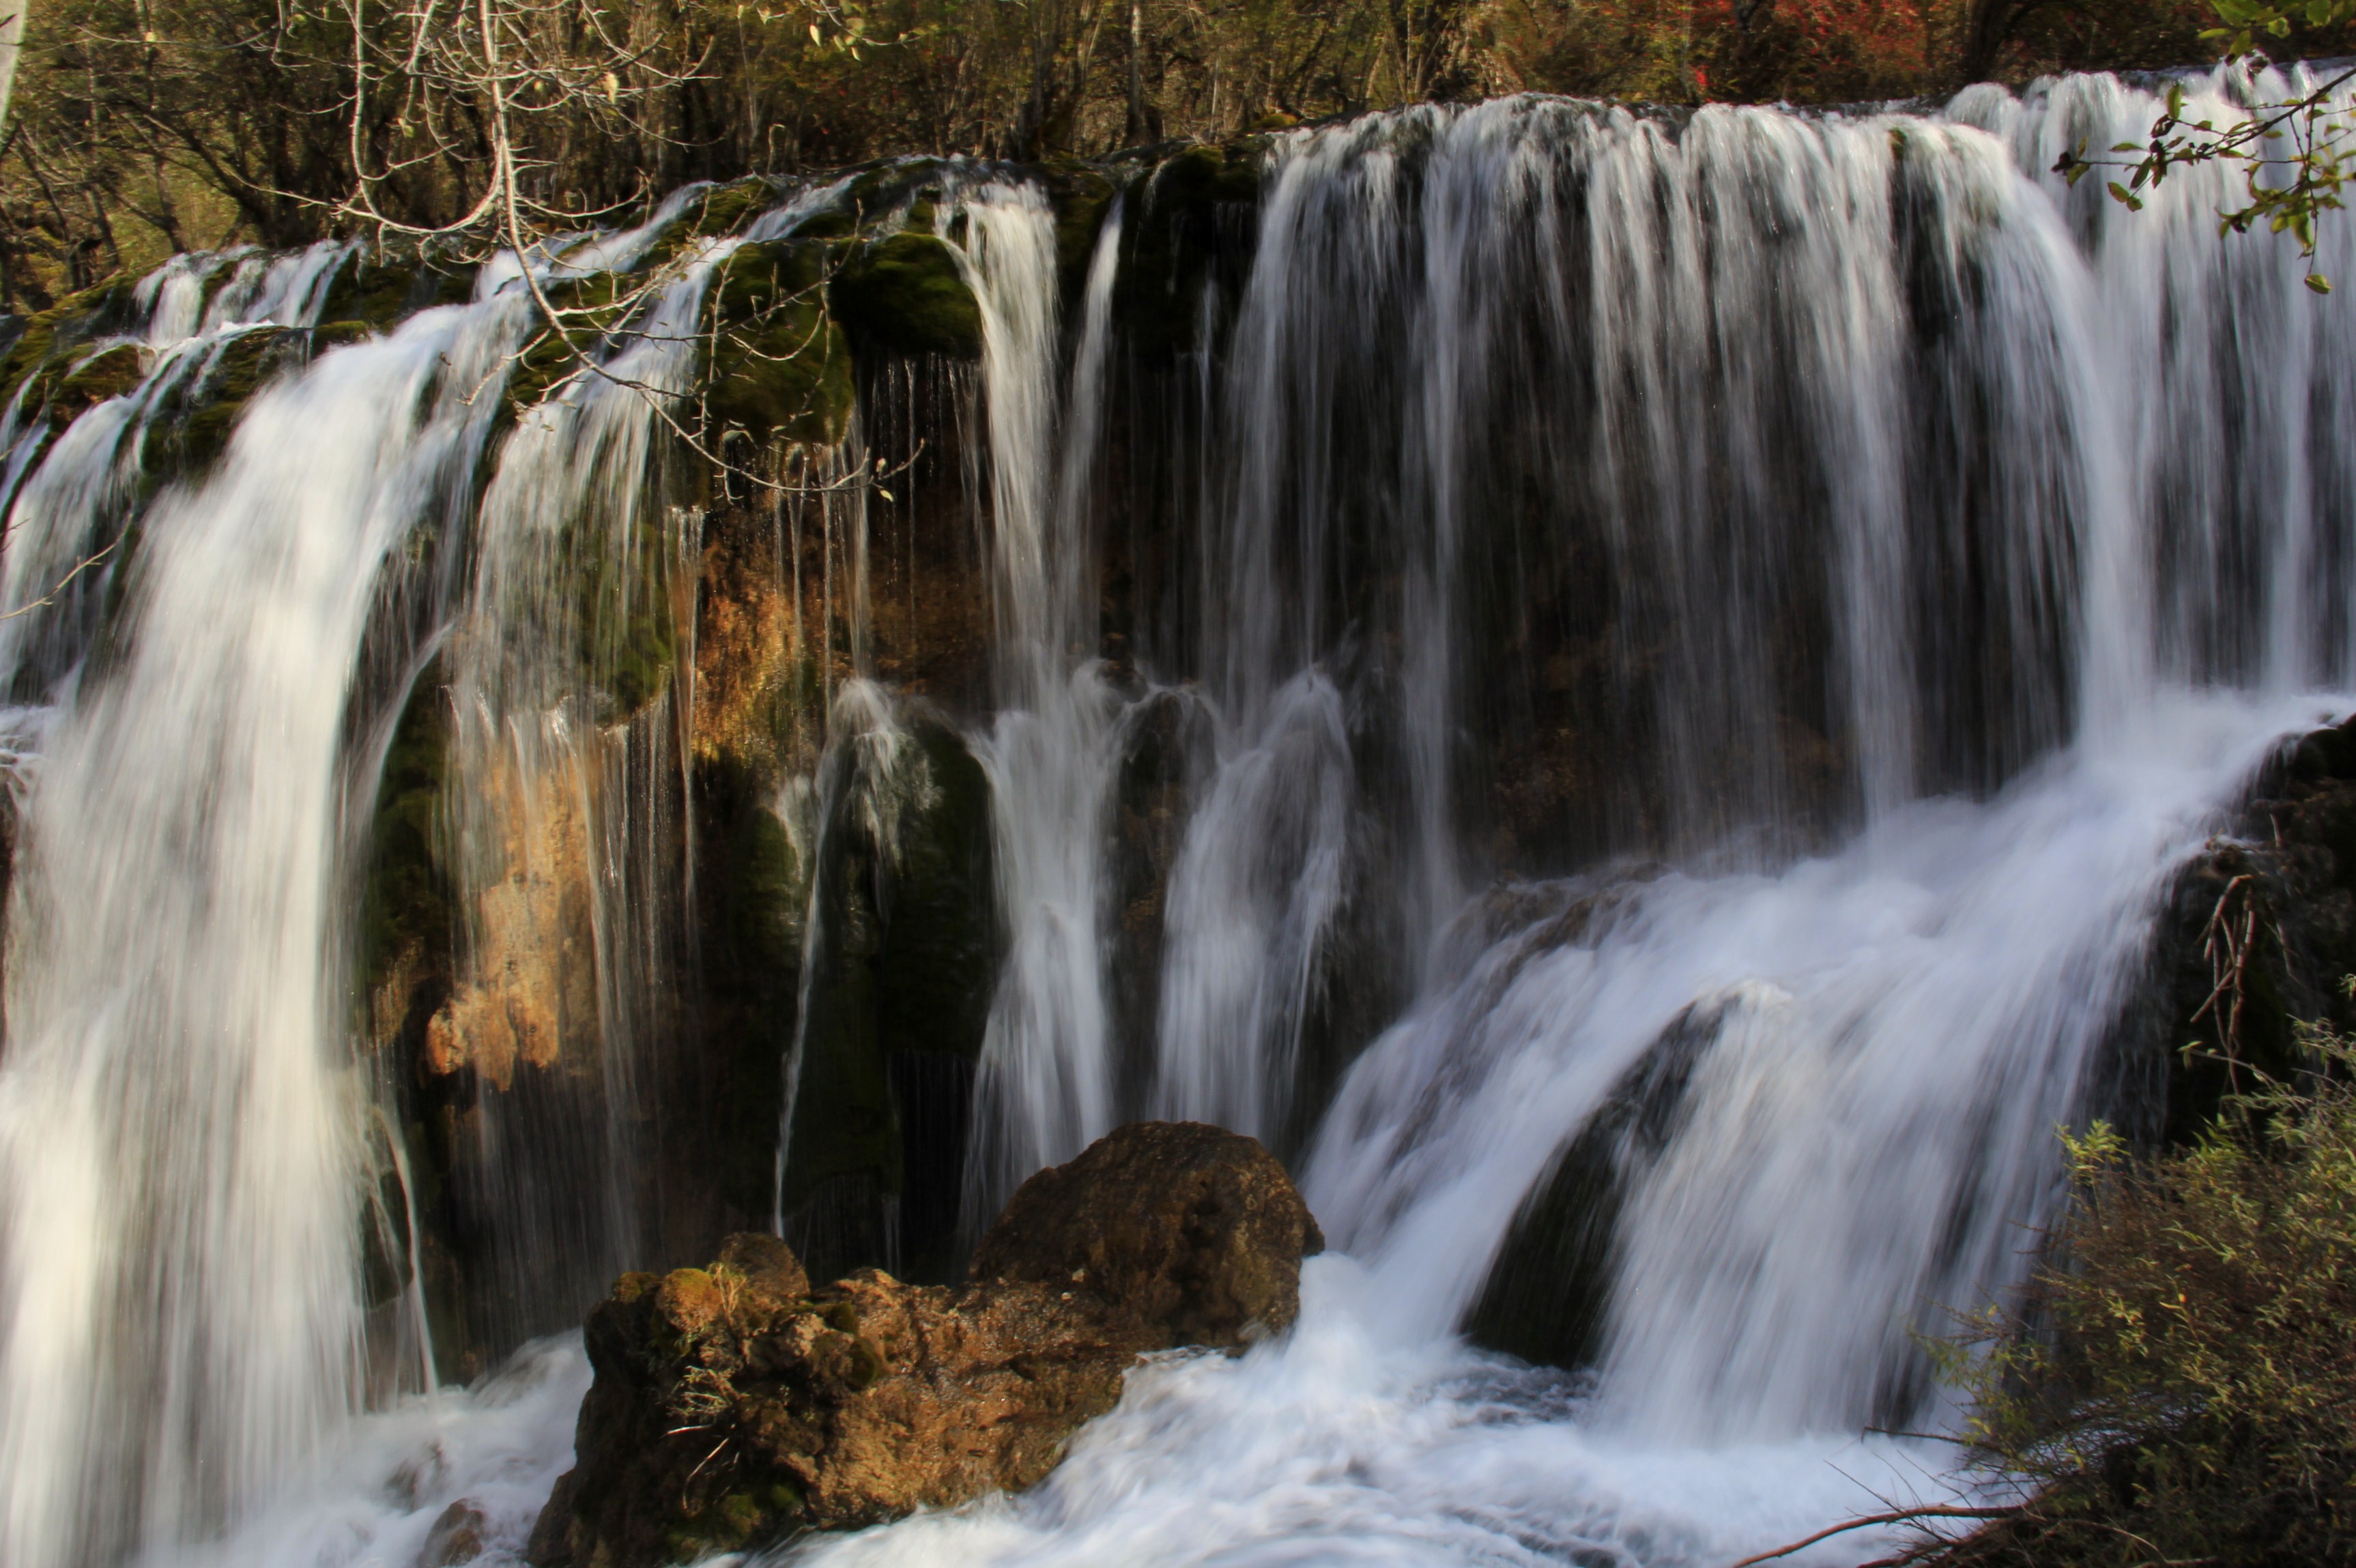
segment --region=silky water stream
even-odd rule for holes
[[[2224,187],[2184,176],[2134,217],[2044,176],[2062,148],[2136,133],[2156,101],[2102,78],[1964,93],[1937,116],[1709,109],[1676,122],[1545,99],[1403,112],[1274,140],[1248,271],[1199,291],[1169,585],[1117,671],[1095,654],[1099,545],[1116,525],[1104,411],[1123,397],[1122,228],[1152,219],[1150,185],[1113,206],[1070,321],[1059,321],[1053,210],[1017,174],[964,170],[934,217],[982,305],[978,513],[987,519],[996,715],[979,730],[1008,948],[978,1067],[965,1222],[1129,1113],[1215,1119],[1287,1147],[1333,1249],[1305,1266],[1300,1326],[1241,1357],[1160,1358],[1032,1493],[786,1551],[825,1563],[1716,1564],[1858,1512],[1967,1488],[1939,1444],[1872,1435],[1953,1421],[1917,1338],[2017,1282],[2061,1177],[2054,1127],[2102,1104],[2101,1063],[2169,889],[2284,738],[2346,714],[2356,677],[2356,490],[2346,469],[2356,329],[2285,245],[2213,235]],[[0,1560],[14,1564],[409,1565],[470,1530],[488,1563],[514,1561],[568,1449],[586,1371],[576,1337],[538,1339],[470,1390],[436,1390],[414,1301],[370,1304],[355,1247],[387,1148],[345,1037],[349,842],[408,674],[443,659],[490,839],[506,799],[568,802],[590,847],[588,1021],[602,1073],[566,1166],[509,1169],[514,1326],[549,1333],[644,1243],[627,1188],[564,1189],[630,1164],[663,965],[666,702],[602,728],[552,650],[576,639],[557,561],[584,517],[619,549],[680,549],[681,520],[638,514],[660,438],[647,395],[689,385],[693,332],[658,330],[487,452],[495,386],[530,323],[512,258],[460,304],[316,357],[257,393],[212,472],[145,496],[139,468],[153,411],[240,335],[310,323],[335,250],[179,261],[140,290],[141,384],[50,438],[10,411],[8,596],[9,737],[22,801],[0,1089]],[[1533,1369],[1459,1338],[1521,1208],[1584,1125],[1663,1063],[1683,1086],[1655,1137],[1629,1148],[1589,1364]],[[1480,810],[1495,676],[1551,624],[1570,630],[1529,689],[1600,688],[1556,860],[1536,878]],[[1154,1007],[1120,1013],[1105,837],[1128,737],[1168,703],[1185,711],[1187,810],[1170,872]],[[886,813],[904,731],[865,656],[833,700],[827,757],[778,814],[805,836],[849,797]],[[1353,1061],[1320,1077],[1321,1020],[1349,985],[1396,998]],[[722,240],[647,307],[669,329],[693,323]],[[663,214],[539,268],[619,265]],[[2319,270],[2356,274],[2356,241],[2331,225]],[[747,231],[777,235],[827,198],[807,192]],[[1806,1560],[1858,1561],[1869,1534]]]

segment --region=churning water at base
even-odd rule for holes
[[[2059,1180],[2055,1125],[2081,1113],[2163,895],[2282,738],[2341,715],[2356,663],[2356,488],[2344,470],[2356,341],[2280,245],[2213,241],[2222,184],[2186,177],[2137,222],[2040,178],[2062,146],[2135,133],[2152,99],[2102,80],[1960,97],[1943,120],[1712,110],[1678,123],[1542,100],[1408,112],[1277,139],[1248,275],[1171,306],[1196,323],[1198,505],[1167,522],[1178,564],[1120,678],[1093,654],[1120,228],[1153,219],[1151,184],[1106,225],[1071,353],[1057,320],[1055,216],[1039,190],[986,171],[956,177],[934,216],[980,301],[995,717],[970,742],[992,779],[997,886],[1010,941],[978,1073],[967,1219],[1136,1105],[1284,1137],[1299,1093],[1315,1113],[1299,1171],[1336,1253],[1308,1265],[1300,1328],[1245,1356],[1162,1358],[1033,1493],[793,1549],[814,1560],[873,1563],[1557,1563],[1709,1568],[1893,1497],[1945,1495],[1940,1450],[1857,1435],[1945,1416],[1914,1337],[2015,1282]],[[578,1007],[606,1076],[581,1165],[626,1163],[663,951],[651,855],[684,723],[660,667],[633,716],[595,712],[580,658],[566,550],[599,539],[625,613],[685,578],[691,517],[637,515],[659,467],[648,404],[589,381],[498,449],[478,501],[494,385],[527,324],[512,288],[327,355],[256,397],[220,467],[137,500],[137,449],[172,379],[273,315],[305,322],[326,252],[243,270],[207,315],[183,262],[143,292],[143,386],[48,440],[12,411],[10,603],[26,608],[93,549],[134,556],[7,634],[27,789],[0,1100],[0,1555],[11,1564],[410,1564],[469,1531],[485,1563],[513,1562],[565,1453],[584,1371],[572,1342],[542,1342],[471,1392],[415,1393],[367,1361],[370,1086],[346,1064],[350,733],[385,729],[357,669],[373,624],[408,614],[475,704],[459,787],[569,802],[594,849]],[[1620,1189],[1600,1296],[1593,1367],[1578,1376],[1504,1362],[1454,1338],[1526,1200],[1605,1106],[1647,1082],[1664,1096],[1608,1154]],[[1115,1017],[1104,836],[1131,728],[1160,701],[1186,709],[1192,795],[1169,872],[1156,1007]],[[578,1195],[510,1169],[513,1294],[567,1300],[634,1244],[621,1170]],[[1523,755],[1578,877],[1515,882],[1510,835],[1470,808],[1486,736],[1578,732],[1585,752]],[[889,784],[894,699],[861,665],[835,708],[835,754],[781,803]],[[1333,1086],[1303,1090],[1310,1014],[1338,987],[1381,980],[1401,1005]],[[691,324],[726,240],[690,255],[648,319]],[[654,386],[689,385],[692,336],[666,329],[637,347]],[[1519,713],[1485,711],[1484,664],[1543,661]],[[530,1012],[472,976],[530,1056]],[[2323,270],[2356,272],[2344,225]],[[1375,958],[1333,967],[1346,929]]]

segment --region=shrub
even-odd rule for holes
[[[1961,1563],[2275,1565],[2356,1562],[2356,1045],[2320,1025],[2301,1031],[2313,1065],[2292,1083],[2264,1079],[2233,1097],[2197,1147],[2140,1160],[2103,1124],[2069,1142],[2075,1190],[2051,1266],[2038,1275],[2022,1314],[1985,1317],[1952,1351],[1976,1406],[1966,1435],[1979,1460],[2025,1488],[2020,1510],[1963,1541],[1925,1541],[1901,1561]]]

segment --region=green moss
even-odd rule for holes
[[[50,371],[48,382],[28,393],[27,403],[41,402],[68,368],[59,361],[67,350],[127,324],[133,287],[127,280],[104,283],[66,297],[49,309],[27,318],[5,358],[0,360],[0,404],[4,404],[37,372]]]
[[[578,365],[573,351],[562,337],[552,332],[543,332],[529,341],[509,369],[504,390],[509,412],[536,407],[547,400],[558,383],[572,374]]]
[[[1065,299],[1075,300],[1081,294],[1105,217],[1116,194],[1116,187],[1100,170],[1068,158],[1050,164],[1046,184],[1055,215],[1059,287]]]
[[[873,839],[865,811],[846,801],[829,827],[818,876],[822,942],[809,994],[795,1119],[784,1193],[787,1212],[798,1208],[835,1178],[865,1175],[884,1193],[899,1194],[906,1184],[902,1115],[891,1083],[890,1062],[902,1051],[977,1059],[986,1029],[990,997],[1001,954],[991,858],[991,797],[987,776],[953,730],[936,721],[915,724],[888,786],[897,823],[889,845]]]
[[[1258,203],[1263,144],[1248,138],[1226,145],[1191,145],[1165,159],[1131,189],[1115,304],[1131,346],[1148,354],[1165,355],[1198,350],[1199,308],[1205,284],[1218,281],[1224,293],[1234,293],[1248,262],[1251,241],[1248,220]]]
[[[697,241],[734,234],[776,202],[777,189],[767,180],[755,176],[708,188],[688,205],[678,219],[648,248],[640,264],[641,271],[659,268],[680,257]]]
[[[668,1531],[667,1543],[670,1560],[681,1563],[695,1562],[718,1553],[741,1551],[782,1534],[800,1523],[805,1514],[802,1493],[787,1479],[775,1479],[725,1493],[689,1513]]]
[[[991,785],[987,774],[955,731],[939,723],[922,723],[914,730],[926,772],[928,805],[905,823],[893,878],[890,915],[878,955],[878,1045],[884,1052],[909,1050],[979,1059],[1001,951],[993,875]]]
[[[99,402],[128,394],[138,387],[145,375],[145,354],[136,345],[122,344],[82,359],[58,381],[49,400],[48,417],[53,426],[61,429]]]
[[[374,336],[377,330],[372,324],[362,320],[336,320],[324,323],[311,331],[313,355]]]
[[[698,238],[712,238],[738,232],[747,221],[775,203],[776,188],[766,180],[755,176],[707,190],[689,214],[689,232]]]
[[[847,433],[856,396],[848,338],[827,313],[822,289],[824,251],[816,245],[743,245],[728,259],[712,290],[715,346],[706,379],[705,409],[722,426],[742,427],[760,442],[775,433],[812,444],[833,444]]]
[[[210,466],[225,451],[236,424],[252,396],[272,380],[302,366],[308,358],[311,334],[298,329],[257,327],[238,334],[220,347],[198,377],[182,393],[182,410],[173,443],[179,471],[192,475]]]
[[[406,261],[380,256],[372,258],[366,250],[355,251],[340,267],[323,301],[320,315],[322,320],[362,322],[381,330],[428,303],[446,303],[436,297],[453,275],[427,273],[413,258]]]
[[[580,656],[588,681],[606,700],[598,720],[611,725],[633,718],[665,689],[674,671],[677,655],[665,541],[658,526],[641,521],[626,550],[636,560],[621,560],[612,540],[599,540],[587,549],[581,603],[586,610],[578,619]]]
[[[883,163],[858,176],[841,195],[841,208],[859,223],[869,222],[880,215],[905,207],[920,187],[937,178],[942,164],[938,158],[920,157]],[[806,223],[802,232],[809,232]]]
[[[981,312],[948,245],[932,234],[904,230],[863,248],[842,267],[830,284],[829,294],[834,315],[849,328],[862,346],[904,355],[937,354],[966,359],[979,358],[982,344]]]
[[[423,955],[447,955],[456,920],[452,885],[442,854],[441,815],[452,732],[438,663],[419,676],[399,719],[380,774],[361,906],[359,955],[364,994],[372,994],[404,965],[414,965]]]

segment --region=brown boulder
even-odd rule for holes
[[[1087,1285],[1098,1296],[1134,1319],[1141,1344],[1232,1347],[1291,1324],[1299,1310],[1299,1259],[1323,1250],[1323,1235],[1280,1163],[1255,1140],[1196,1123],[1137,1123],[1118,1130],[1065,1165],[1036,1172],[1023,1184],[977,1250],[969,1271],[973,1280]]]
[[[1034,1483],[1055,1466],[1076,1428],[1118,1403],[1126,1371],[1141,1353],[1188,1344],[1236,1348],[1296,1317],[1300,1258],[1323,1241],[1282,1167],[1253,1140],[1199,1125],[1137,1124],[1112,1133],[1069,1164],[1032,1177],[983,1242],[965,1288],[911,1285],[868,1269],[814,1292],[789,1249],[770,1236],[734,1236],[710,1267],[625,1276],[589,1317],[585,1337],[595,1376],[576,1428],[576,1467],[560,1481],[534,1531],[529,1559],[541,1568],[652,1568],[808,1529],[849,1529]]]

